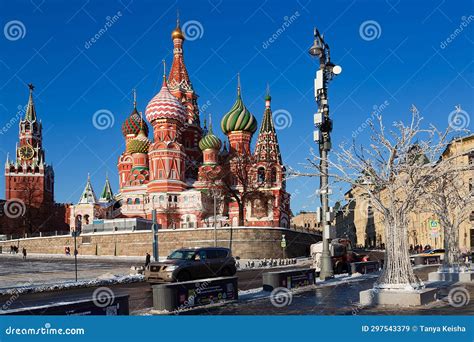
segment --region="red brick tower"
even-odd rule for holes
[[[26,207],[31,207],[38,208],[53,205],[54,201],[54,172],[52,166],[45,164],[45,154],[42,145],[42,124],[37,119],[33,96],[34,85],[30,84],[29,100],[26,109],[25,117],[19,122],[19,142],[16,149],[16,161],[7,160],[5,167],[6,193],[6,200],[17,199],[23,202]]]
[[[197,179],[197,173],[198,167],[202,160],[202,154],[198,144],[202,136],[202,131],[200,125],[199,109],[197,103],[197,95],[194,90],[191,82],[184,62],[182,47],[185,39],[183,32],[181,31],[178,16],[176,29],[172,33],[172,38],[174,47],[173,52],[173,61],[169,75],[168,82],[169,91],[182,103],[186,110],[186,119],[183,128],[182,139],[187,158],[185,168],[186,166],[185,179]]]

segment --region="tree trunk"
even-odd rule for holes
[[[239,203],[238,201],[239,221],[238,219],[239,225],[240,226],[244,226],[244,205],[242,201],[240,201]]]
[[[424,284],[414,273],[409,258],[407,228],[405,214],[399,213],[396,218],[391,216],[387,213],[384,220],[386,239],[385,259],[383,272],[378,279],[374,287],[380,289],[405,289],[410,290],[423,288]]]
[[[459,246],[459,225],[449,222],[449,220],[445,220],[441,219],[441,223],[444,227],[444,245],[445,253],[444,257],[443,264],[440,268],[440,271],[459,271],[460,264],[461,252]]]

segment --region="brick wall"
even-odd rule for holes
[[[287,245],[286,253],[287,257],[309,256],[309,246],[313,243],[320,241],[322,237],[314,234],[279,228],[250,228],[246,227],[230,228],[218,228],[218,246],[225,247],[232,247],[233,255],[243,258],[280,258],[283,254],[280,244],[282,234],[285,234]],[[152,253],[152,232],[130,232],[128,233],[84,234],[77,238],[79,255],[130,256],[143,256],[147,252]],[[171,251],[183,247],[197,247],[214,246],[214,228],[199,228],[192,229],[160,230],[158,236],[160,257],[169,255]],[[73,252],[74,240],[69,236],[57,236],[4,241],[0,242],[4,252],[9,251],[11,245],[18,245],[21,249],[25,247],[28,253],[53,254],[64,254],[64,246],[70,246]]]

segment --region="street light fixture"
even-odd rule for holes
[[[314,84],[315,88],[315,98],[318,106],[318,110],[314,117],[314,123],[317,130],[314,133],[314,141],[319,144],[320,160],[320,188],[319,193],[322,207],[320,221],[323,226],[323,248],[321,258],[321,262],[320,279],[325,280],[334,276],[329,248],[331,217],[331,212],[329,206],[329,195],[331,192],[329,188],[328,175],[328,154],[331,148],[331,140],[330,135],[333,125],[329,115],[329,111],[327,91],[327,85],[329,81],[342,72],[342,68],[338,65],[333,64],[330,59],[330,49],[328,45],[324,40],[324,35],[323,37],[315,27],[314,32],[314,40],[313,44],[309,50],[311,56],[319,58],[320,68],[317,70]]]

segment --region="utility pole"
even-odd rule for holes
[[[327,91],[327,84],[336,75],[340,74],[343,68],[330,62],[330,48],[318,31],[315,27],[314,32],[314,41],[313,45],[309,50],[310,55],[319,59],[319,70],[317,70],[314,84],[315,88],[315,98],[318,106],[318,110],[314,117],[314,123],[317,130],[314,131],[314,141],[319,144],[320,162],[320,199],[322,207],[320,221],[323,226],[323,249],[321,257],[321,262],[320,279],[323,280],[333,277],[332,263],[329,248],[330,235],[331,215],[329,208],[329,188],[328,165],[328,154],[331,148],[331,141],[330,134],[332,130],[332,121],[329,115],[329,109]]]

